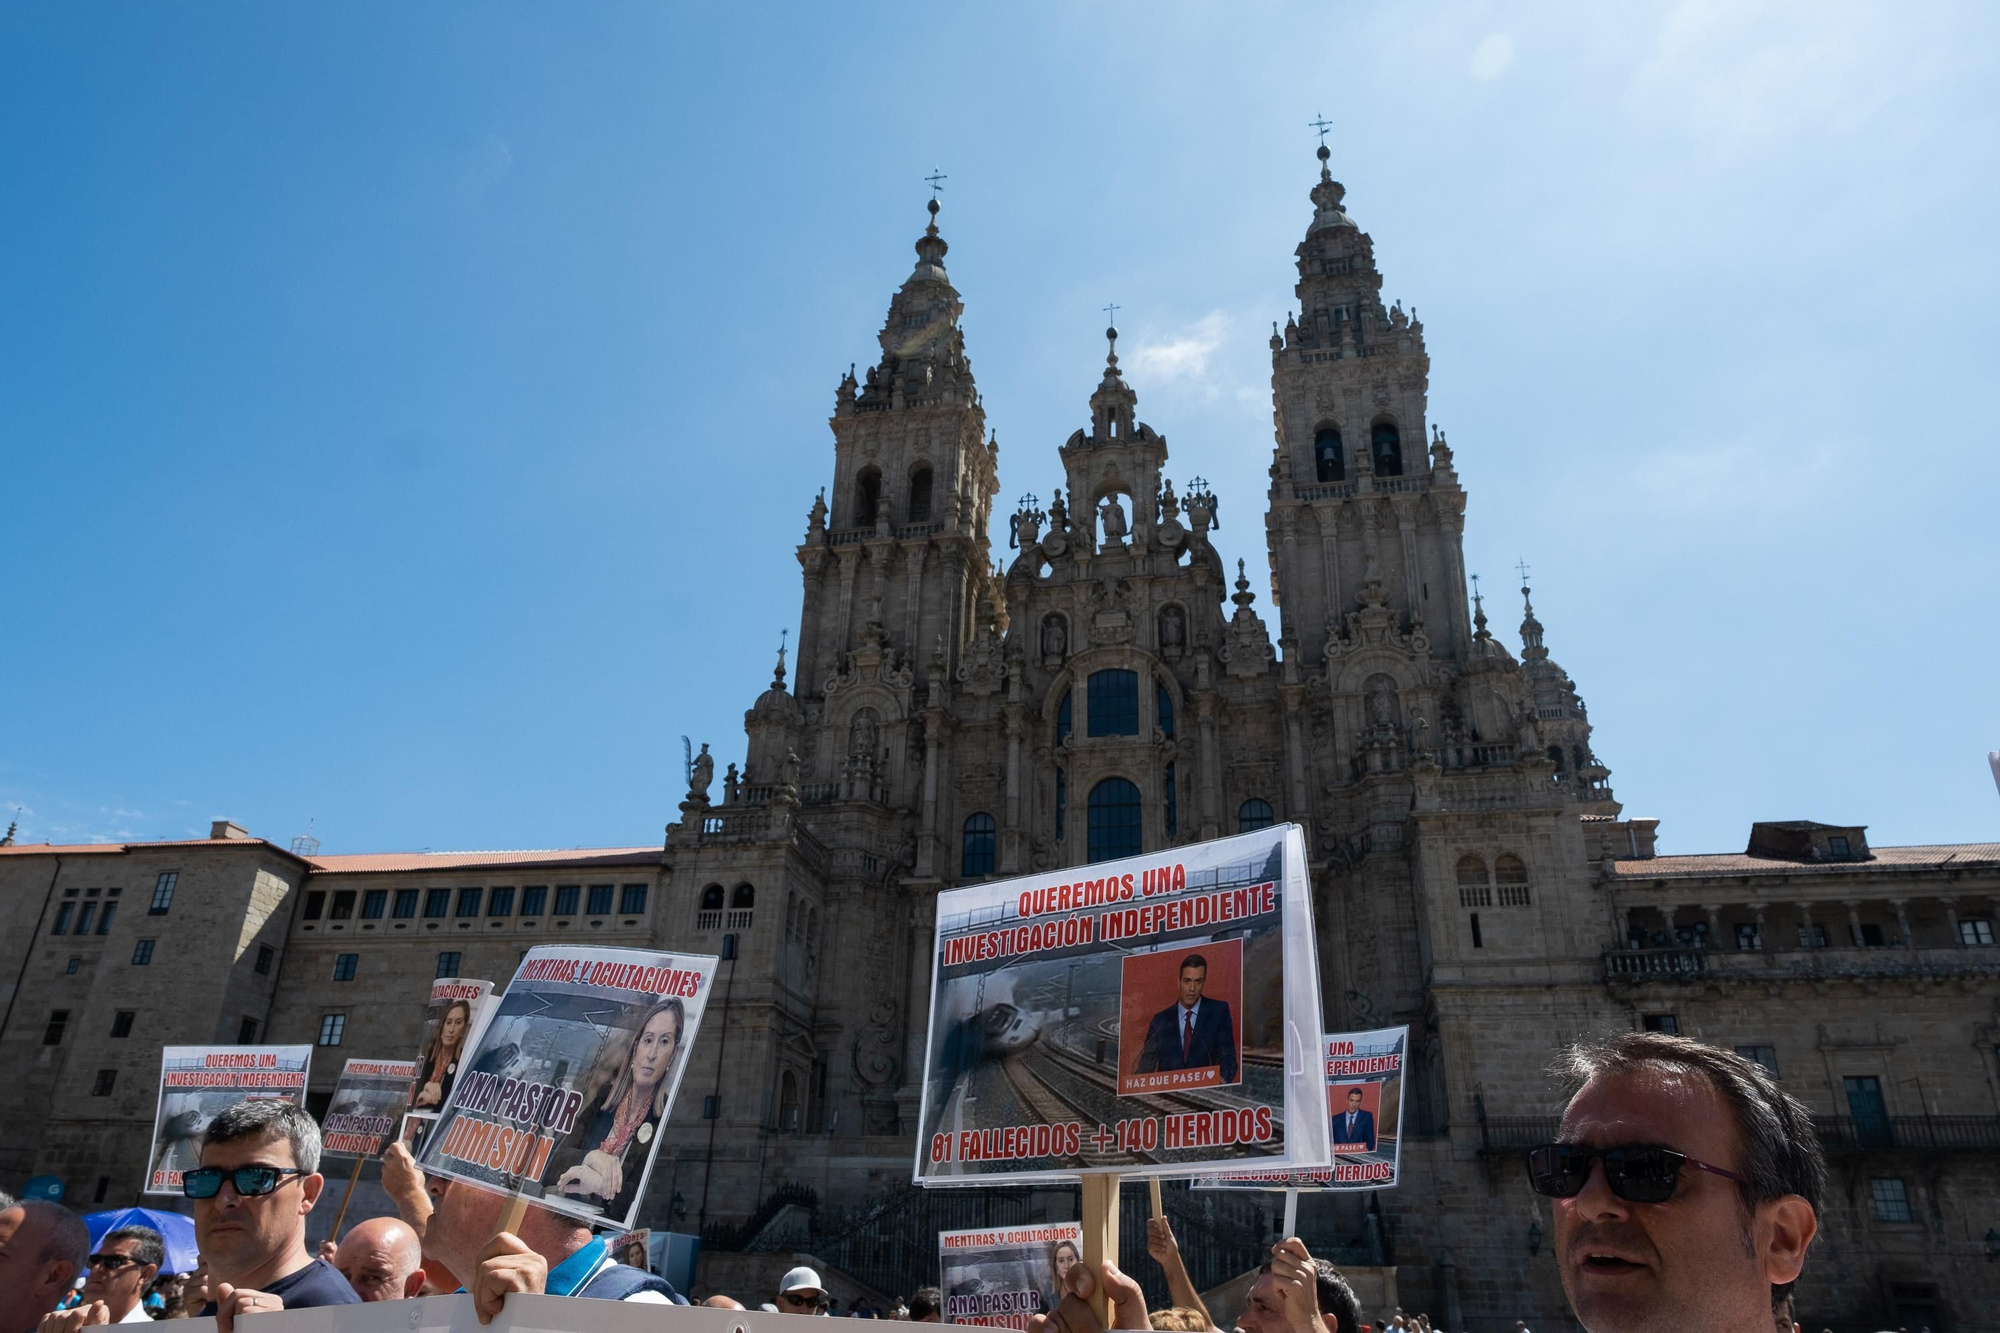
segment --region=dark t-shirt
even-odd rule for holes
[[[361,1299],[341,1273],[323,1260],[315,1259],[306,1266],[259,1289],[281,1299],[288,1310],[361,1303]],[[217,1310],[212,1300],[199,1313],[201,1317],[213,1316]]]

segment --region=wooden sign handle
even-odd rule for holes
[[[1112,1312],[1108,1293],[1101,1279],[1102,1265],[1106,1260],[1116,1262],[1119,1249],[1119,1202],[1121,1178],[1115,1174],[1086,1174],[1081,1177],[1081,1197],[1083,1260],[1097,1283],[1091,1303],[1102,1326],[1108,1329],[1112,1326]]]
[[[1165,1215],[1163,1205],[1161,1185],[1158,1177],[1150,1177],[1148,1181],[1151,1211],[1151,1216],[1155,1219],[1163,1219]]]
[[[512,1195],[496,1229],[496,1233],[507,1232],[518,1235],[528,1204],[528,1200],[525,1195],[517,1193]]]
[[[330,1232],[329,1236],[337,1245],[340,1239],[340,1229],[354,1193],[364,1160],[358,1153]]]
[[[1296,1235],[1296,1225],[1298,1198],[1297,1188],[1288,1188],[1285,1192],[1285,1199],[1281,1239],[1288,1239]]]

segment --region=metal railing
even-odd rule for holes
[[[1696,947],[1608,951],[1603,955],[1606,979],[1643,976],[1700,976],[1708,970],[1706,953]]]

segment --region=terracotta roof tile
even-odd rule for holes
[[[1850,874],[1892,869],[1924,869],[1949,864],[1954,868],[2000,868],[2000,843],[1969,843],[1870,848],[1872,860],[1802,862],[1737,853],[1660,856],[1650,859],[1621,859],[1612,863],[1618,876],[1637,879],[1700,876],[1770,874]]]
[[[477,851],[320,855],[309,858],[314,873],[326,874],[435,872],[481,868],[573,867],[577,869],[658,864],[664,850],[658,846],[642,847],[506,851],[483,852]]]
[[[0,855],[15,854],[69,855],[76,854],[124,854],[128,852],[161,848],[223,846],[242,847],[264,847],[288,856],[293,855],[287,850],[260,838],[196,839],[78,844],[18,844],[0,848]]]

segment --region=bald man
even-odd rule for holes
[[[0,1210],[0,1333],[26,1333],[37,1328],[43,1316],[53,1311],[86,1264],[90,1248],[89,1231],[77,1214],[47,1201],[33,1200]]]
[[[421,1241],[415,1230],[395,1217],[377,1217],[354,1226],[338,1246],[333,1262],[364,1302],[414,1298],[421,1292],[424,1282]]]
[[[700,1302],[703,1307],[737,1310],[744,1310],[748,1308],[740,1302],[728,1296],[717,1294],[706,1298]]]

